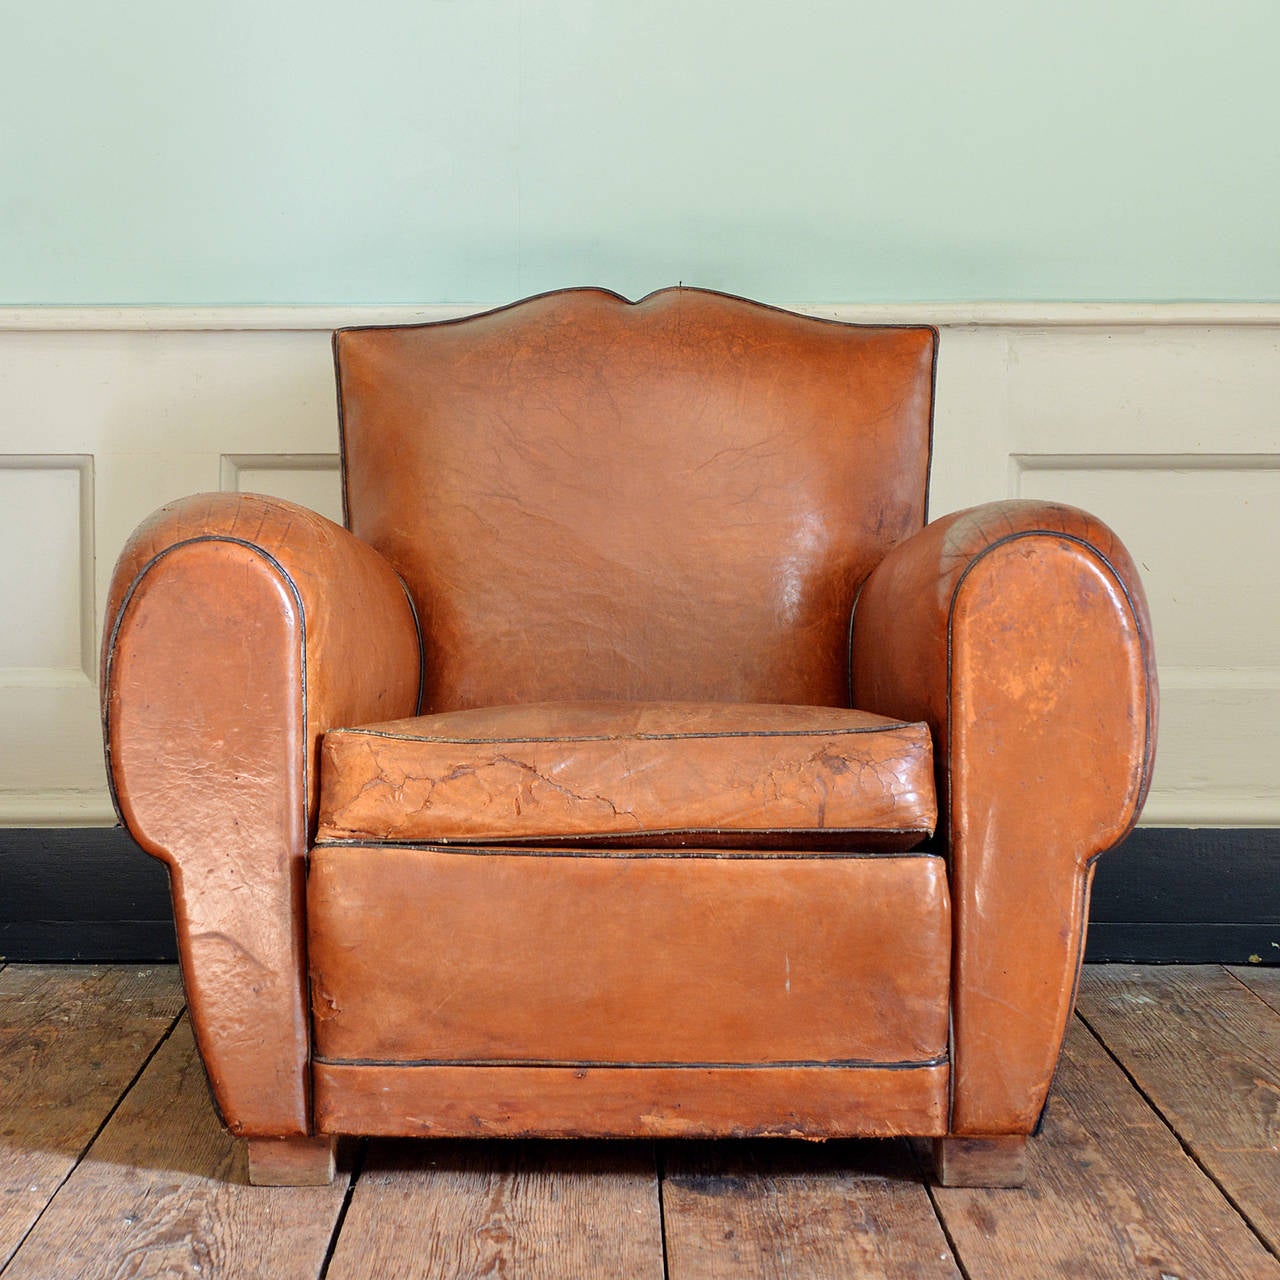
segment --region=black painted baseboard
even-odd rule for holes
[[[1258,963],[1280,965],[1280,828],[1141,828],[1099,862],[1093,898],[1087,960],[1154,963]],[[15,962],[157,962],[177,958],[165,867],[143,853],[122,828],[0,828],[0,958]]]
[[[1219,963],[1280,965],[1280,828],[1150,828],[1137,828],[1125,842],[1099,860],[1093,894],[1086,960],[1161,963]]]

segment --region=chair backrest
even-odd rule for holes
[[[847,643],[850,610],[862,581],[889,548],[924,524],[937,333],[928,327],[858,326],[810,318],[708,291],[673,287],[633,304],[605,290],[578,289],[546,294],[491,312],[445,323],[343,330],[335,338],[344,457],[344,497],[350,529],[385,555],[404,578],[418,608],[426,646],[424,711],[569,698],[679,699],[848,705]]]

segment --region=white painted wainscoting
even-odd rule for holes
[[[942,329],[931,514],[1011,495],[1054,497],[1094,510],[1118,531],[1144,568],[1164,689],[1159,764],[1144,822],[1155,825],[1280,826],[1280,305],[947,304],[799,308],[842,319],[935,323]],[[398,323],[463,314],[475,308],[0,308],[0,751],[0,824],[106,824],[113,820],[103,773],[97,708],[96,659],[102,605],[115,557],[132,527],[154,508],[179,495],[218,488],[277,493],[341,519],[330,329],[350,323]]]

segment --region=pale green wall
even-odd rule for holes
[[[339,5],[323,0],[4,0],[0,5],[0,303],[498,301],[569,283],[601,283],[633,296],[679,280],[780,300],[1280,298],[1280,5],[1274,0],[915,0],[559,0],[367,0]]]

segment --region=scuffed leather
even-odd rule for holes
[[[1015,501],[959,513],[923,529],[936,332],[822,322],[705,291],[671,289],[634,304],[599,290],[569,290],[452,323],[336,334],[347,510],[358,538],[288,502],[217,494],[166,507],[133,536],[111,586],[103,679],[109,769],[123,821],[169,868],[194,1024],[223,1115],[239,1133],[591,1133],[1015,1134],[1030,1131],[1043,1104],[1073,997],[1094,857],[1135,821],[1150,780],[1157,690],[1144,599],[1130,559],[1103,524],[1069,507]],[[930,731],[941,825],[929,854],[861,854],[806,855],[804,831],[785,850],[641,849],[653,834],[605,833],[610,849],[317,846],[310,908],[318,1037],[344,1060],[309,1064],[305,863],[316,820],[318,743],[327,730],[396,723],[426,711],[504,720],[513,704],[579,701],[790,704],[789,714],[852,706]],[[335,836],[405,836],[383,801],[357,816],[348,776],[326,800]],[[682,781],[683,825],[726,816],[695,804],[713,761],[698,759]],[[486,837],[465,786],[445,821]],[[354,786],[409,791],[386,760]],[[439,1059],[443,1052],[515,1059],[476,1067]],[[583,818],[577,810],[540,828],[539,841]],[[567,760],[524,760],[543,779]],[[939,1054],[885,1067],[881,1053]],[[845,1048],[860,1065],[813,1065]],[[539,963],[572,998],[536,984]],[[934,811],[913,779],[908,807]],[[648,965],[628,953],[627,938],[644,938]],[[334,733],[333,758],[362,735]],[[649,1065],[598,1064],[625,1051]],[[735,1065],[694,1065],[713,1050]],[[915,729],[912,770],[926,767]],[[939,1057],[949,1018],[951,1065]],[[544,1060],[581,1052],[588,1065]]]
[[[698,289],[666,289],[634,304],[598,289],[553,293],[479,316],[421,326],[342,331],[336,335],[349,526],[389,559],[409,584],[422,619],[426,648],[426,711],[569,699],[736,701],[849,706],[845,628],[858,586],[888,549],[924,523],[936,333],[930,328],[853,326],[809,318]]]
[[[750,1064],[925,1068],[946,1058],[951,933],[945,865],[940,857],[921,854],[785,858],[532,851],[332,847],[315,849],[308,889],[316,1053],[324,1059],[399,1063]]]
[[[934,1136],[946,1133],[948,1065],[909,1069],[801,1067],[633,1068],[584,1069],[576,1066],[359,1066],[315,1063],[316,1126],[320,1133],[431,1137],[569,1138],[634,1136],[668,1138],[781,1136],[796,1138],[911,1135]]]
[[[1071,507],[1034,501],[1007,501],[945,516],[891,552],[871,576],[858,601],[852,634],[851,679],[857,704],[885,715],[924,719],[933,728],[941,817],[950,862],[954,927],[952,1130],[953,1134],[1030,1133],[1044,1104],[1074,996],[1094,858],[1122,838],[1135,822],[1149,786],[1156,734],[1158,695],[1147,605],[1135,568],[1116,536],[1098,520]]]
[[[933,833],[936,813],[929,728],[850,710],[764,704],[572,702],[468,710],[331,732],[324,737],[319,841],[340,840],[499,843],[565,840],[629,843],[661,837],[667,843],[748,848],[907,849]]]
[[[169,865],[184,978],[194,1027],[218,1104],[232,1131],[257,1135],[303,1134],[310,1130],[304,899],[305,860],[317,802],[318,740],[331,725],[412,714],[418,699],[420,652],[415,621],[403,585],[377,553],[331,522],[292,503],[254,495],[210,494],[164,506],[137,530],[118,560],[108,602],[102,685],[108,768],[120,817],[143,847]]]

